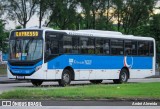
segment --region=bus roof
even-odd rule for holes
[[[82,36],[86,37],[84,36],[91,37],[103,37],[107,38],[108,36],[108,38],[123,39],[139,40],[154,40],[154,38],[150,37],[135,36],[131,35],[125,35],[120,32],[112,31],[95,30],[90,29],[86,30],[55,30],[51,28],[45,27],[41,28],[35,27],[30,27],[32,28],[20,29],[16,29],[19,30],[37,30],[50,31],[61,32],[65,33],[69,35],[78,36]],[[15,31],[17,30],[12,30]]]

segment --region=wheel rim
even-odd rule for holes
[[[66,73],[63,75],[63,79],[65,83],[69,83],[69,79],[70,77],[68,73]]]
[[[121,80],[124,81],[126,81],[127,76],[125,72],[122,72],[121,76]]]

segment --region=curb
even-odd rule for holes
[[[4,84],[15,83],[26,83],[28,81],[23,81],[11,80],[6,80],[4,81],[0,81],[0,84]]]
[[[0,77],[8,77],[5,75],[0,75]]]
[[[9,79],[8,80],[7,76],[3,75],[5,76],[0,76],[0,84],[4,84],[13,83],[24,83],[28,81],[23,80],[25,81],[21,80]]]

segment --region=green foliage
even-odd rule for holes
[[[7,67],[4,63],[3,66],[1,63],[0,68],[0,76],[7,76]]]
[[[152,37],[154,37],[158,40],[160,40],[160,14],[155,14],[157,15],[153,15],[150,21],[150,30]]]
[[[36,2],[36,6],[38,7],[37,11],[38,10],[37,14],[39,18],[39,27],[40,27],[43,25],[41,24],[44,17],[45,15],[46,17],[48,13],[45,12],[49,11],[49,7],[48,9],[50,1],[51,0],[35,0]]]
[[[156,42],[157,50],[158,53],[160,53],[160,14],[155,14],[157,15],[153,15],[150,21],[150,29],[149,33],[150,31],[150,36],[155,38]]]
[[[8,45],[7,41],[9,34],[9,32],[5,32],[4,25],[5,25],[3,21],[1,19],[0,21],[0,51],[1,51],[5,53],[7,52]]]
[[[49,8],[51,12],[51,14],[49,18],[49,22],[47,23],[47,27],[48,25],[50,26],[55,25],[61,29],[71,29],[75,28],[72,26],[75,24],[77,12],[76,14],[76,1],[74,0],[57,0],[53,1],[51,0],[49,7]]]
[[[84,20],[83,18],[85,25],[85,27],[83,28],[90,29],[99,29],[112,30],[112,23],[111,18],[112,20],[113,15],[110,14],[110,16],[107,10],[107,13],[106,12],[107,9],[108,11],[110,7],[111,9],[112,5],[112,1],[110,0],[88,0],[84,2],[84,0],[78,0],[80,4],[80,5],[82,8],[82,15],[84,15]],[[107,15],[105,15],[106,13]]]
[[[35,8],[37,1],[38,0],[7,0],[3,3],[5,3],[5,10],[7,10],[7,17],[11,20],[17,20],[19,24],[23,26],[23,28],[26,28],[26,25],[27,23],[35,13],[36,11],[36,6]]]
[[[122,99],[122,98],[125,99],[155,99],[160,100],[160,90],[159,92],[160,86],[158,82],[156,83],[138,83],[120,84],[115,85],[110,84],[106,85],[106,84],[93,85],[75,86],[72,87],[72,86],[61,88],[49,87],[31,88],[22,88],[7,92],[3,92],[0,96],[0,99],[41,99],[45,100],[44,99],[50,100],[48,99],[76,99],[80,100],[85,99]]]
[[[6,0],[0,0],[0,20],[1,18],[1,17],[4,13],[5,12],[4,7],[5,9],[4,1]]]
[[[14,28],[16,29],[22,29],[22,26],[19,25]]]
[[[160,26],[159,15],[157,15],[153,14],[153,10],[158,0],[0,0],[0,17],[3,13],[7,13],[7,17],[12,20],[16,20],[25,28],[27,23],[36,12],[39,18],[39,24],[41,27],[41,21],[45,18],[43,17],[47,17],[47,19],[45,25],[55,29],[71,29],[75,30],[80,29],[93,29],[106,30],[119,31],[125,34],[131,34],[139,36],[150,36],[155,38],[157,42],[157,51],[160,52],[160,30],[159,32]]]
[[[119,12],[120,16],[119,14],[119,21],[121,21],[122,27],[124,31],[125,34],[135,34],[136,30],[138,30],[139,27],[142,26],[146,25],[149,20],[150,16],[150,15],[153,11],[153,9],[155,5],[157,2],[157,0],[126,0],[128,1],[124,0],[120,4],[115,2],[115,4],[117,8],[117,13]],[[117,2],[119,2],[118,0]]]

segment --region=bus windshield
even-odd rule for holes
[[[10,53],[9,58],[11,60],[25,61],[29,61],[36,60],[42,58],[42,43],[43,43],[42,39],[37,39],[31,38],[33,39],[22,39],[10,40],[10,44],[9,55]]]

